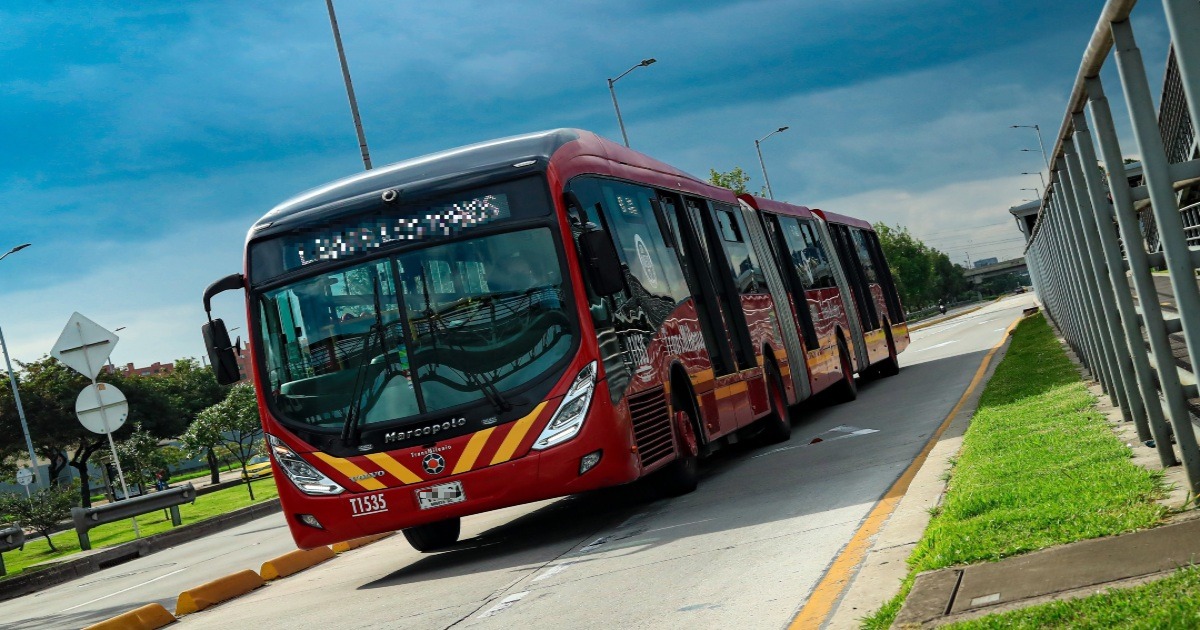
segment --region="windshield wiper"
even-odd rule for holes
[[[357,446],[360,438],[360,418],[366,386],[366,375],[373,356],[371,351],[378,337],[380,348],[385,346],[384,340],[385,330],[382,324],[378,321],[368,329],[358,363],[356,367],[356,374],[349,407],[342,430],[342,440],[349,446]],[[384,354],[385,369],[390,373],[391,369],[389,357]]]

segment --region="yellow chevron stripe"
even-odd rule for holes
[[[528,432],[533,423],[548,403],[544,400],[528,415],[515,422],[513,427],[506,436],[499,449],[491,461],[491,466],[509,460],[522,440]]]
[[[704,382],[710,381],[714,379],[714,371],[711,369],[706,369],[690,375],[689,377],[693,384],[698,384]]]
[[[387,472],[398,479],[405,484],[419,483],[423,480],[394,458],[384,453],[373,453],[365,456],[370,460]]]
[[[323,461],[333,467],[339,472],[352,480],[368,473],[347,459],[337,458],[321,452],[316,452],[315,455]],[[369,490],[375,490],[387,487],[375,478],[369,477],[353,481],[363,488]]]
[[[473,467],[476,460],[496,427],[492,427],[474,434],[466,446],[462,455],[459,459],[451,474],[458,474],[470,471]]]

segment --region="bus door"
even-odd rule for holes
[[[714,378],[735,372],[733,354],[719,304],[718,293],[705,250],[703,239],[692,228],[683,211],[680,199],[673,194],[658,192],[658,202],[661,211],[675,237],[677,245],[676,250],[680,265],[695,306],[706,347],[711,358]]]
[[[879,359],[880,353],[887,354],[886,341],[882,333],[878,306],[869,286],[875,279],[874,268],[865,249],[860,247],[861,242],[856,242],[856,235],[862,231],[838,224],[832,224],[831,228],[853,292],[863,329],[863,347],[860,353],[863,363],[859,366],[860,370],[872,364]]]
[[[782,270],[783,279],[792,299],[794,314],[802,332],[802,341],[807,352],[820,348],[811,311],[809,307],[806,292],[812,288],[811,273],[803,262],[800,252],[804,248],[796,218],[776,215],[762,212],[770,245],[774,255],[777,267]],[[793,237],[798,245],[794,246],[788,242],[788,236]],[[785,229],[790,233],[785,237]]]

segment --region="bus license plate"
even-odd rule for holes
[[[461,482],[457,481],[438,485],[416,491],[420,509],[429,509],[465,501],[465,496]]]

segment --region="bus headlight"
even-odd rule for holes
[[[581,370],[550,421],[534,443],[532,449],[542,450],[569,440],[578,434],[586,418],[592,396],[595,389],[597,372],[597,363],[593,361]]]
[[[345,492],[344,488],[326,476],[302,458],[283,442],[274,436],[268,434],[267,436],[271,451],[280,468],[293,483],[303,492],[310,495],[336,495]]]

